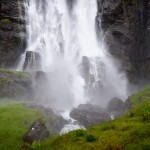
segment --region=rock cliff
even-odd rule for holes
[[[24,11],[24,7],[23,0],[0,0],[0,67],[10,67],[14,66],[20,55],[24,49],[25,45],[26,45],[25,38],[25,21],[24,16],[25,12]]]
[[[102,26],[105,36],[105,40],[108,46],[108,48],[111,54],[115,57],[119,59],[122,64],[122,68],[126,71],[128,76],[131,82],[136,84],[150,79],[150,35],[149,37],[150,29],[150,17],[149,19],[150,11],[150,1],[148,0],[98,0],[98,13],[97,17],[98,29],[101,25]]]

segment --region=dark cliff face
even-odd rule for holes
[[[24,9],[23,0],[0,0],[0,67],[10,67],[14,66],[18,58],[23,51],[25,46],[25,28]]]
[[[97,17],[98,27],[101,25],[104,30],[105,38],[105,40],[108,46],[108,48],[111,54],[115,57],[119,59],[122,64],[123,69],[126,71],[130,81],[134,82],[132,83],[142,82],[150,79],[150,27],[150,4],[149,0],[98,0],[98,13]],[[100,21],[100,17],[101,17],[101,24]]]

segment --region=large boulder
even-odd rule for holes
[[[85,127],[88,127],[93,124],[98,124],[110,119],[109,115],[105,109],[91,104],[83,104],[81,105],[80,105],[76,108],[71,111],[70,113],[70,117],[71,117],[76,120],[82,125]]]
[[[113,120],[114,118],[121,117],[124,113],[124,112],[130,109],[131,108],[131,104],[130,104],[129,100],[127,100],[124,102],[120,99],[116,97],[115,97],[111,99],[108,103],[106,107],[106,109]]]
[[[45,124],[44,120],[36,120],[32,125],[25,135],[24,134],[23,140],[24,142],[33,143],[35,141],[43,141],[47,138],[48,138],[50,134],[49,131],[45,125]]]
[[[45,119],[45,123],[47,127],[50,131],[52,135],[56,135],[60,134],[60,132],[65,125],[68,124],[68,121],[63,118],[63,117],[56,113],[50,108],[47,108],[41,105],[37,105],[33,104],[35,105],[29,105],[29,106],[37,109],[41,112],[42,112],[43,115]]]
[[[101,26],[103,30],[105,35],[105,41],[111,54],[120,61],[122,65],[120,69],[121,69],[125,70],[129,78],[130,82],[131,82],[136,84],[142,82],[143,84],[145,80],[150,80],[150,57],[149,53],[150,45],[150,9],[150,1],[148,0],[97,0],[98,2],[97,28],[100,30]]]
[[[0,67],[13,67],[17,61],[21,53],[25,50],[26,44],[26,35],[25,22],[25,18],[24,1],[22,0],[0,0]]]

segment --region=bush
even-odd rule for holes
[[[36,141],[34,141],[31,146],[30,149],[32,150],[36,150],[40,148],[40,142]]]
[[[76,136],[79,137],[84,137],[85,135],[85,131],[81,129],[77,130],[76,131]]]
[[[97,138],[95,136],[91,134],[90,134],[86,136],[86,140],[87,142],[91,142],[96,141]]]

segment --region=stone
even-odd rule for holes
[[[150,16],[149,18],[150,12],[150,1],[148,0],[112,0],[97,0],[98,2],[98,11],[96,19],[97,23],[97,28],[99,31],[98,35],[100,35],[100,28],[102,27],[104,35],[105,35],[105,41],[108,47],[109,51],[112,55],[114,58],[119,60],[121,65],[120,70],[121,71],[125,71],[129,79],[130,83],[135,84],[144,84],[148,81],[150,81],[150,55],[149,51],[150,47]]]
[[[106,107],[107,110],[109,114],[112,118],[113,119],[119,117],[121,117],[124,113],[126,111],[130,109],[131,107],[131,105],[127,99],[124,103],[121,99],[120,99],[116,97],[115,97],[111,99],[108,103]]]
[[[40,70],[41,68],[41,64],[40,66],[41,59],[40,55],[36,52],[32,51],[28,51],[27,50],[26,55],[24,66],[24,70],[31,71]]]
[[[76,108],[71,111],[70,113],[70,117],[71,117],[76,120],[82,125],[87,128],[88,127],[91,125],[95,124],[99,124],[105,121],[110,119],[109,115],[105,109],[98,106],[97,106],[90,104],[83,104],[81,105],[80,105]]]
[[[0,0],[0,67],[6,68],[14,67],[16,66],[20,56],[24,51],[26,46],[26,33],[25,22],[25,18],[24,1],[22,0]]]
[[[33,143],[34,141],[38,141],[40,142],[46,140],[50,135],[49,131],[48,131],[47,127],[46,127],[44,122],[40,120],[36,120],[32,125],[25,135],[24,134],[23,140],[24,142]]]
[[[35,105],[28,105],[34,108],[36,108],[42,112],[42,115],[43,113],[45,119],[45,123],[47,127],[50,131],[52,135],[59,135],[60,133],[60,132],[65,125],[69,123],[68,121],[63,118],[63,117],[56,113],[50,108],[47,108],[41,105],[33,104]]]

